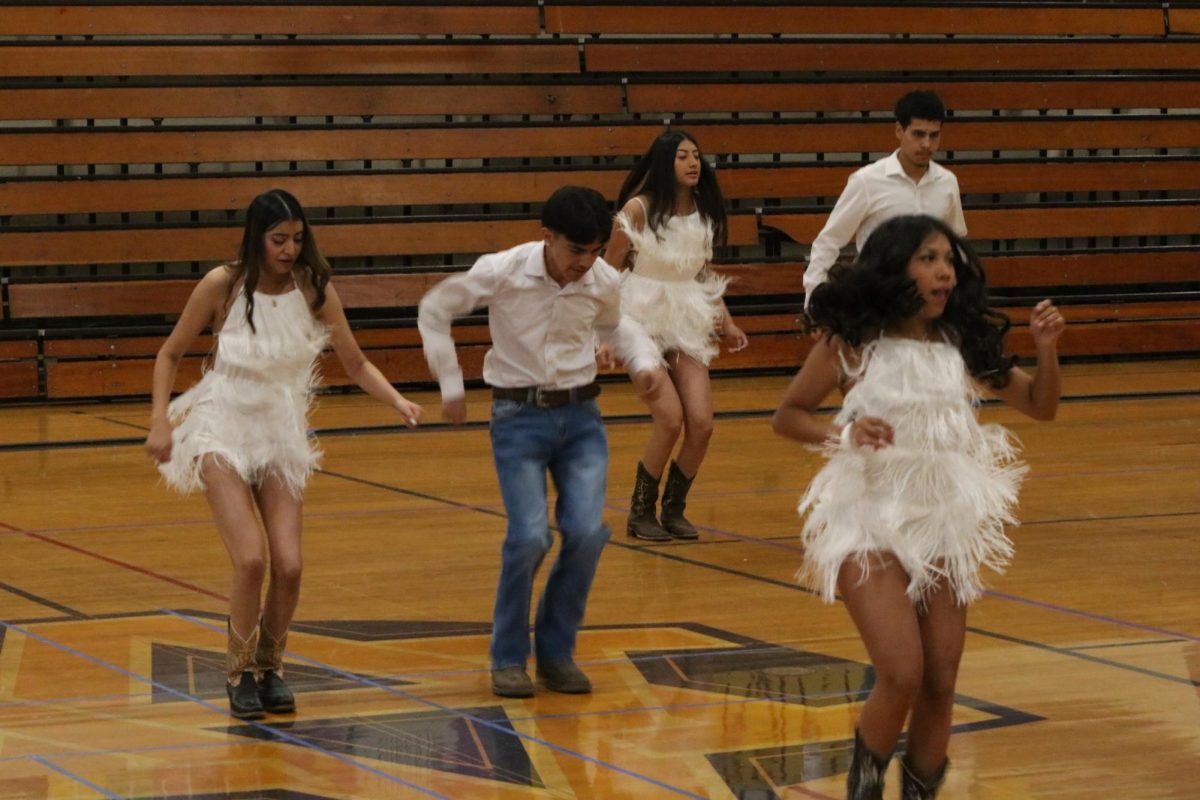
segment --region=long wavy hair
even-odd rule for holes
[[[248,205],[238,259],[231,267],[233,275],[229,291],[241,280],[243,293],[246,299],[246,318],[252,330],[256,332],[252,316],[255,302],[254,293],[258,285],[265,256],[265,236],[273,228],[283,222],[297,220],[303,224],[302,246],[293,268],[301,271],[300,277],[306,278],[315,291],[312,308],[315,312],[324,304],[326,295],[325,288],[331,277],[331,267],[321,253],[301,205],[293,195],[283,189],[274,189],[256,196]]]
[[[928,236],[940,233],[949,239],[957,282],[942,315],[932,322],[935,330],[958,347],[972,376],[994,388],[1006,386],[1015,357],[1003,356],[1004,338],[1011,324],[1007,315],[988,307],[985,273],[973,249],[940,220],[923,214],[892,218],[879,226],[869,238],[853,265],[835,265],[826,280],[813,291],[805,317],[809,328],[839,337],[856,348],[902,325],[920,311],[924,302],[914,281],[907,274],[907,266]]]
[[[639,160],[625,180],[619,193],[617,207],[622,208],[634,195],[645,194],[649,199],[646,225],[657,234],[662,224],[674,214],[677,185],[675,171],[676,154],[681,142],[688,141],[700,147],[696,138],[683,130],[669,129],[658,136]],[[724,198],[717,181],[714,168],[701,156],[699,181],[693,192],[695,204],[701,216],[711,224],[713,231],[713,243],[718,246],[723,245],[727,237],[727,217]]]

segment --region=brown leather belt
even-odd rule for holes
[[[555,408],[592,399],[598,396],[601,391],[600,385],[594,382],[583,386],[559,390],[536,387],[516,388],[493,387],[492,394],[494,399],[506,400],[535,405],[541,408]]]

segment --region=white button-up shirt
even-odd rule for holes
[[[663,364],[658,350],[637,322],[620,315],[620,279],[618,271],[599,258],[584,276],[561,287],[547,272],[543,242],[535,241],[479,258],[468,272],[445,279],[426,294],[419,304],[418,324],[429,369],[438,380],[444,402],[464,397],[463,378],[451,336],[452,320],[482,306],[488,306],[492,346],[484,359],[483,378],[492,387],[566,389],[591,384],[596,375],[595,349],[597,333],[625,363],[631,373],[652,369]]]
[[[925,214],[941,219],[960,236],[965,237],[967,231],[962,209],[957,178],[947,169],[932,161],[919,183],[912,180],[903,169],[897,151],[890,155],[856,171],[852,174],[821,232],[813,243],[803,281],[807,299],[813,289],[824,281],[843,247],[853,238],[860,252],[872,232],[883,222],[893,217],[910,214]]]

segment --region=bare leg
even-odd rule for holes
[[[293,495],[284,482],[272,474],[254,494],[266,528],[270,559],[270,578],[262,615],[264,626],[273,638],[279,638],[287,631],[298,603],[302,570],[301,538],[302,528],[302,499]]]
[[[229,555],[233,570],[230,592],[230,625],[235,635],[244,641],[251,638],[258,625],[262,584],[265,572],[263,539],[255,512],[251,489],[236,472],[217,457],[210,455],[203,457],[200,472],[206,491],[206,495],[216,526]]]
[[[652,417],[652,430],[643,452],[642,464],[653,479],[660,479],[683,427],[683,411],[680,399],[673,386],[664,386],[658,397],[648,406]]]
[[[927,607],[918,617],[924,658],[924,669],[920,689],[912,710],[907,751],[910,763],[922,778],[934,775],[946,760],[958,668],[964,647],[967,606],[958,604],[952,591],[943,580],[927,598]]]
[[[864,743],[871,752],[881,758],[889,757],[895,746],[920,686],[923,669],[921,637],[917,614],[905,593],[909,577],[890,553],[873,553],[867,578],[863,581],[861,571],[853,558],[844,562],[839,575],[839,590],[866,647],[875,671],[875,685],[862,710],[859,728]]]
[[[683,440],[676,461],[680,468],[690,478],[696,475],[706,454],[713,431],[713,410],[709,372],[707,367],[689,356],[674,352],[670,375],[683,410]]]

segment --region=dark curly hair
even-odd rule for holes
[[[676,193],[675,161],[678,148],[685,140],[699,147],[699,142],[688,132],[678,129],[669,129],[657,137],[624,181],[618,196],[617,209],[623,208],[628,200],[641,193],[646,194],[650,200],[646,224],[656,234],[665,221],[673,215]],[[714,168],[701,156],[699,180],[693,192],[696,207],[703,218],[711,223],[713,230],[713,244],[719,246],[725,243],[727,235],[727,217],[724,198],[718,184]]]
[[[834,265],[826,281],[814,289],[805,315],[807,328],[823,332],[828,337],[837,336],[856,348],[901,325],[919,312],[923,303],[916,284],[907,274],[908,264],[928,236],[941,233],[950,243],[957,282],[942,315],[932,322],[935,329],[959,348],[970,374],[995,389],[1007,385],[1015,357],[1003,356],[1004,338],[1011,324],[1007,315],[988,307],[984,269],[971,247],[939,219],[924,215],[899,216],[883,223],[872,233],[853,265]]]

